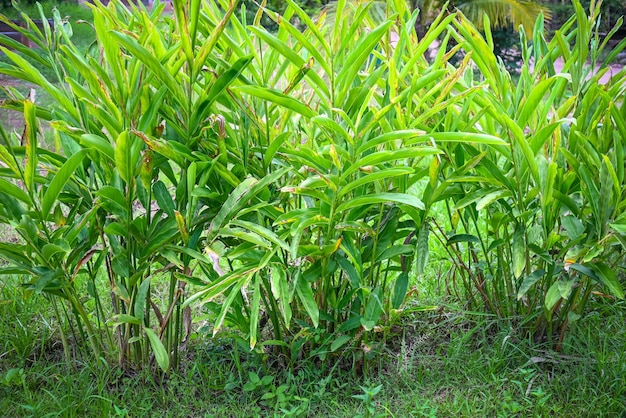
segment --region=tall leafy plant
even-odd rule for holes
[[[403,305],[411,275],[422,272],[427,256],[428,226],[425,222],[427,208],[419,197],[419,187],[439,151],[432,142],[461,141],[491,146],[505,143],[491,135],[433,131],[426,124],[444,108],[457,102],[451,89],[461,73],[447,67],[444,55],[433,65],[424,56],[431,41],[446,32],[453,17],[439,17],[425,38],[419,41],[412,30],[418,13],[410,13],[403,1],[388,6],[389,18],[380,24],[367,12],[371,4],[355,6],[349,2],[337,2],[337,14],[350,11],[351,19],[315,22],[292,1],[282,17],[266,11],[280,26],[276,34],[259,27],[260,15],[246,33],[241,22],[233,19],[234,32],[227,32],[231,45],[243,45],[255,58],[246,71],[258,85],[232,86],[228,91],[245,106],[246,115],[240,125],[253,144],[249,154],[262,161],[262,168],[278,185],[270,188],[271,198],[245,208],[216,232],[214,246],[222,249],[220,256],[229,261],[228,271],[188,301],[201,300],[215,313],[215,333],[225,324],[238,327],[252,347],[264,338],[264,327],[273,334],[267,343],[282,347],[292,361],[311,354],[324,356],[343,347],[353,349],[372,340],[372,332],[386,329]],[[301,30],[290,22],[296,16],[305,26]],[[224,240],[225,236],[242,238],[245,242]],[[244,188],[237,199],[249,201]],[[411,118],[403,117],[406,110],[411,112]]]
[[[488,31],[486,38],[480,37],[469,23],[461,19],[455,22],[457,39],[469,54],[483,79],[465,78],[472,84],[482,85],[485,89],[460,111],[448,108],[450,120],[472,121],[461,129],[480,131],[507,139],[507,146],[489,151],[464,144],[453,145],[445,152],[450,156],[437,170],[436,181],[430,194],[450,196],[445,202],[449,223],[438,227],[438,236],[448,250],[454,263],[451,274],[452,288],[465,288],[458,296],[474,308],[481,307],[502,318],[521,319],[520,324],[539,339],[556,337],[559,344],[570,324],[580,318],[590,297],[599,284],[616,298],[624,297],[617,273],[622,259],[623,179],[623,108],[624,70],[613,76],[606,85],[598,82],[608,70],[611,59],[626,46],[623,41],[601,61],[599,57],[610,36],[600,42],[595,23],[598,18],[597,9],[592,6],[590,16],[575,2],[577,13],[548,43],[544,38],[543,21],[538,19],[531,47],[522,34],[524,64],[519,81],[515,84],[506,70],[495,59]],[[563,73],[556,73],[554,64],[558,57],[564,62]]]
[[[34,83],[47,91],[56,102],[49,108],[39,108],[13,88],[6,89],[11,98],[3,103],[5,108],[23,111],[28,123],[19,148],[15,139],[3,136],[4,183],[13,196],[2,220],[16,227],[26,245],[2,244],[3,256],[19,265],[4,272],[30,274],[32,290],[66,298],[79,323],[77,329],[87,335],[96,354],[116,353],[122,366],[148,364],[152,357],[164,371],[178,361],[178,348],[189,334],[191,317],[189,309],[182,309],[186,283],[194,280],[196,265],[211,266],[210,259],[198,251],[199,241],[218,210],[246,176],[229,172],[228,160],[241,159],[239,149],[225,147],[224,121],[230,102],[220,99],[226,87],[235,80],[250,61],[246,56],[231,63],[213,51],[236,4],[230,4],[216,24],[200,15],[200,2],[174,2],[175,19],[162,15],[163,4],[151,12],[113,2],[106,6],[96,2],[93,7],[96,44],[83,54],[71,41],[72,28],[55,13],[55,30],[47,27],[44,34],[28,34],[38,39],[44,53],[28,49],[2,37],[3,44],[16,50],[2,49],[14,64],[2,64],[1,73]],[[63,149],[55,154],[37,147],[37,117],[48,120]],[[52,69],[64,83],[56,84],[46,79],[19,54],[27,55]],[[156,285],[168,276],[169,284],[162,290]],[[88,303],[78,293],[86,286]],[[104,296],[108,291],[111,303],[105,307]],[[215,271],[205,271],[200,277],[210,277]],[[53,216],[57,227],[52,229],[49,223]],[[102,285],[103,271],[109,285]],[[166,298],[155,297],[164,289]],[[22,183],[28,191],[20,193]]]

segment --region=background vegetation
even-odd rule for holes
[[[599,81],[626,43],[607,49],[610,36],[599,33],[599,7],[573,3],[575,14],[547,40],[542,17],[521,35],[520,75],[513,77],[497,58],[487,16],[481,33],[463,14],[443,9],[420,37],[415,30],[421,15],[409,3],[400,0],[384,4],[339,1],[315,19],[292,0],[280,14],[269,9],[244,14],[231,2],[174,2],[172,14],[116,3],[91,5],[90,44],[75,42],[74,22],[53,9],[54,26],[19,28],[37,47],[29,48],[3,36],[1,73],[46,93],[44,102],[18,85],[4,85],[3,109],[23,115],[24,129],[0,129],[0,221],[12,235],[1,244],[4,350],[1,359],[5,393],[20,395],[6,407],[37,415],[50,410],[63,415],[100,410],[112,415],[143,414],[138,403],[127,409],[126,386],[151,376],[156,406],[177,415],[167,404],[182,388],[185,377],[199,385],[195,393],[205,399],[204,388],[221,390],[216,401],[246,395],[240,414],[258,413],[303,415],[332,413],[328,405],[341,404],[347,415],[404,414],[549,414],[562,412],[574,392],[555,388],[561,378],[587,394],[595,386],[606,395],[594,398],[594,407],[611,413],[624,413],[622,333],[625,229],[624,160],[626,129],[624,69],[602,85]],[[455,387],[454,379],[479,390],[476,403],[461,405],[454,389],[414,396],[428,384]],[[411,394],[396,407],[378,395],[397,396],[391,388],[397,382]],[[58,388],[37,377],[47,367],[57,371],[62,363]],[[350,375],[349,399],[343,396],[340,375]],[[446,378],[421,361],[425,359],[453,373]],[[61,391],[77,375],[83,384],[75,391]],[[468,377],[462,369],[469,363],[476,376]],[[198,405],[198,413],[221,413]],[[555,70],[556,59],[563,61],[563,73]],[[398,376],[379,381],[375,374]],[[107,395],[112,385],[121,395]],[[569,369],[581,362],[580,374]],[[607,327],[591,332],[602,321]]]

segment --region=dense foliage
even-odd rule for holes
[[[501,318],[536,338],[557,342],[581,316],[590,298],[621,298],[626,240],[626,207],[624,161],[626,130],[625,71],[618,72],[606,85],[598,82],[625,43],[602,55],[607,39],[598,36],[596,8],[588,15],[576,1],[576,14],[548,41],[540,18],[530,41],[521,33],[523,65],[516,81],[494,56],[491,32],[480,33],[462,14],[440,14],[421,38],[414,31],[418,15],[403,0],[388,2],[382,24],[368,13],[368,5],[338,1],[334,14],[351,18],[315,21],[292,0],[282,15],[264,10],[279,30],[271,33],[256,20],[242,25],[233,2],[174,1],[174,16],[163,15],[163,4],[150,11],[115,2],[92,5],[96,43],[84,53],[73,43],[71,25],[54,12],[55,28],[28,34],[41,49],[35,51],[3,37],[0,42],[11,63],[0,65],[0,73],[31,82],[46,91],[55,102],[43,107],[9,86],[2,107],[25,114],[25,132],[0,132],[0,221],[15,230],[20,240],[0,243],[0,255],[10,263],[1,273],[24,277],[27,293],[45,293],[82,348],[127,367],[157,363],[164,372],[179,361],[178,349],[188,341],[194,306],[216,334],[223,330],[252,349],[273,351],[285,364],[342,355],[359,364],[383,342],[401,315],[429,307],[416,305],[411,287],[435,261],[452,297],[463,306]],[[59,146],[53,150],[42,147],[40,121],[48,121]],[[47,78],[23,56],[50,70]],[[554,71],[557,57],[563,60],[565,73]],[[68,357],[71,352],[67,334],[62,336]],[[440,49],[428,50],[436,39]]]

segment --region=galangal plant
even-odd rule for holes
[[[619,276],[624,252],[624,165],[626,108],[623,99],[626,75],[623,70],[612,76],[606,84],[599,84],[613,59],[626,45],[623,41],[601,61],[600,55],[614,31],[601,40],[597,30],[598,8],[592,3],[589,17],[576,1],[577,14],[558,31],[549,43],[544,38],[543,21],[538,19],[531,46],[522,33],[523,61],[520,79],[515,82],[493,54],[488,29],[484,38],[464,19],[455,22],[455,37],[478,71],[478,80],[470,73],[463,78],[468,85],[480,87],[480,91],[461,108],[447,107],[443,125],[451,123],[463,130],[488,133],[506,140],[508,145],[490,150],[466,144],[454,144],[447,149],[432,186],[425,193],[438,199],[448,215],[448,223],[436,225],[437,236],[449,251],[453,265],[449,275],[450,288],[461,291],[457,295],[471,309],[481,308],[527,330],[538,339],[556,337],[558,347],[569,326],[582,316],[590,296],[624,298]],[[554,65],[558,60],[564,64],[560,73]]]
[[[2,134],[2,222],[14,227],[22,239],[19,243],[1,243],[1,255],[13,264],[2,272],[28,276],[29,291],[47,293],[61,309],[70,308],[74,331],[89,341],[95,357],[116,355],[122,367],[148,365],[153,358],[164,372],[179,359],[178,350],[190,333],[191,309],[182,307],[188,282],[211,278],[211,259],[198,250],[211,221],[222,213],[219,208],[248,175],[233,168],[232,163],[243,160],[240,144],[226,144],[224,122],[233,107],[223,93],[249,63],[249,56],[230,61],[228,54],[214,50],[236,4],[229,4],[216,26],[200,13],[201,1],[174,3],[175,19],[162,14],[164,4],[150,12],[116,2],[92,5],[96,43],[83,53],[72,42],[72,27],[54,13],[54,30],[47,26],[42,34],[23,29],[42,48],[34,51],[3,36],[1,49],[13,63],[0,65],[0,73],[27,81],[46,91],[54,101],[49,107],[41,107],[10,86],[5,89],[9,99],[2,102],[3,108],[24,112],[26,123],[24,134]],[[55,152],[42,148],[37,119],[47,120],[61,148]],[[22,56],[29,57],[50,68],[59,80],[48,80]]]
[[[335,5],[340,16],[349,7],[351,19],[336,19],[327,25],[323,15],[315,22],[291,0],[283,16],[264,11],[278,24],[278,32],[272,34],[258,25],[260,14],[247,33],[238,19],[230,21],[236,30],[225,33],[233,50],[256,57],[245,72],[257,85],[233,85],[228,91],[247,111],[238,128],[252,143],[249,154],[272,179],[270,200],[250,200],[248,193],[258,197],[255,182],[240,190],[230,203],[249,202],[231,221],[211,224],[211,251],[226,265],[223,275],[187,301],[204,301],[214,317],[214,333],[226,325],[237,328],[249,344],[275,345],[291,361],[345,350],[367,353],[378,338],[373,333],[385,334],[404,305],[411,278],[422,272],[428,255],[428,226],[424,222],[428,209],[421,200],[419,187],[440,150],[432,143],[454,141],[503,147],[504,141],[491,135],[432,131],[428,124],[439,112],[463,99],[450,93],[461,72],[447,66],[447,57],[441,54],[432,65],[426,58],[427,46],[440,35],[447,33],[453,16],[438,18],[424,39],[418,40],[413,29],[418,13],[409,13],[404,2],[389,4],[389,16],[382,23],[374,21],[368,13],[369,4],[355,6],[343,0]],[[297,17],[304,29],[291,23]]]

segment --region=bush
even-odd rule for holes
[[[15,229],[23,241],[0,244],[0,254],[13,263],[2,273],[24,275],[29,292],[46,293],[62,307],[95,356],[116,357],[123,367],[146,367],[154,359],[164,372],[177,363],[190,331],[192,306],[201,307],[215,334],[224,328],[244,345],[259,351],[272,347],[291,366],[304,359],[349,356],[357,365],[375,353],[401,315],[426,308],[406,303],[413,282],[424,274],[434,239],[449,256],[445,285],[463,306],[500,317],[542,339],[561,335],[583,315],[587,301],[596,294],[624,298],[615,270],[622,268],[626,229],[624,195],[624,71],[602,87],[597,80],[624,43],[599,62],[604,44],[593,43],[595,15],[587,16],[581,6],[552,41],[545,41],[542,20],[536,23],[532,50],[522,37],[523,66],[517,83],[494,56],[491,31],[482,36],[461,14],[439,15],[422,38],[415,37],[416,13],[403,1],[394,2],[395,13],[380,23],[358,5],[349,19],[313,22],[306,11],[290,0],[283,16],[266,11],[278,29],[272,33],[261,25],[245,27],[228,4],[174,2],[174,18],[162,15],[163,5],[151,12],[114,3],[92,6],[97,47],[82,52],[73,42],[71,27],[54,11],[55,29],[38,37],[43,53],[4,41],[23,55],[3,49],[13,64],[0,66],[0,72],[41,86],[56,102],[43,108],[15,91],[2,107],[23,112],[27,127],[21,136],[0,131],[1,185],[0,221]],[[38,118],[49,121],[62,149],[53,152],[39,148]],[[51,82],[21,56],[47,66],[63,84]],[[442,43],[434,61],[424,56],[435,38]],[[569,74],[555,74],[554,61],[561,56]],[[457,67],[449,61],[458,49],[466,52]],[[586,58],[601,64],[598,75],[590,71]],[[349,6],[339,1],[335,14],[342,17]]]

